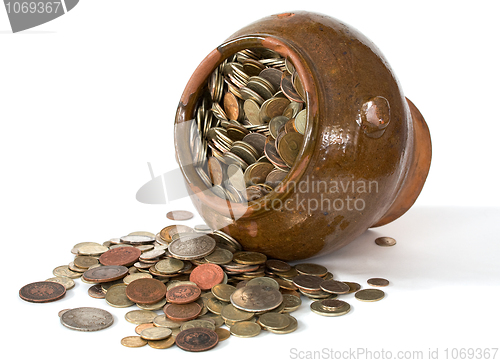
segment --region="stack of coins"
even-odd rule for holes
[[[62,298],[66,290],[63,283],[71,287],[75,285],[73,279],[80,278],[82,282],[93,285],[87,290],[90,297],[105,300],[108,305],[117,308],[138,307],[125,313],[125,319],[136,326],[135,335],[122,338],[122,345],[129,347],[149,346],[158,349],[168,348],[175,344],[184,350],[199,351],[210,349],[230,336],[253,337],[265,331],[277,334],[291,333],[297,329],[299,322],[290,314],[301,307],[303,297],[311,300],[310,309],[317,314],[330,317],[345,315],[350,311],[350,304],[337,297],[352,294],[360,301],[379,301],[385,296],[381,288],[389,285],[389,281],[383,278],[370,278],[367,282],[372,288],[362,289],[359,283],[336,280],[326,267],[312,263],[290,264],[284,261],[272,259],[261,253],[243,250],[239,242],[222,231],[200,232],[209,230],[205,225],[194,229],[184,225],[170,225],[156,234],[140,231],[118,238],[114,238],[102,244],[90,242],[78,243],[71,250],[76,256],[70,264],[53,269],[55,277],[46,282],[28,284],[20,290],[20,297],[30,302],[47,302]],[[108,314],[101,311],[102,319],[96,322],[84,307],[71,313],[61,312],[61,323],[69,328],[88,331],[106,327],[113,323]],[[80,325],[73,322],[77,313]]]
[[[207,90],[201,97],[196,108],[194,120],[191,130],[192,150],[195,167],[202,180],[218,197],[237,203],[259,199],[277,187],[287,175],[300,152],[307,123],[306,95],[298,75],[292,63],[272,50],[263,49],[245,49],[225,60],[214,70],[207,83]]]

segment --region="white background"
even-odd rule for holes
[[[247,2],[86,0],[60,19],[21,33],[12,35],[5,10],[0,9],[0,39],[1,205],[3,265],[1,301],[4,326],[3,352],[15,358],[60,361],[86,362],[90,360],[139,361],[162,359],[286,360],[294,358],[293,349],[302,352],[326,349],[343,350],[363,348],[378,351],[421,350],[426,358],[429,349],[439,349],[439,358],[444,358],[444,349],[461,348],[500,348],[498,337],[499,264],[500,240],[496,228],[500,220],[498,177],[499,74],[498,67],[499,7],[495,1],[458,2],[346,1],[325,1]],[[367,277],[387,277],[391,282],[384,300],[372,304],[345,297],[353,308],[350,314],[337,318],[320,317],[309,311],[307,298],[296,315],[300,325],[298,332],[282,337],[266,333],[249,340],[232,337],[204,355],[191,355],[175,347],[162,352],[146,347],[134,350],[120,346],[120,338],[133,334],[134,326],[123,319],[127,309],[110,308],[104,301],[91,299],[80,279],[63,300],[49,304],[28,304],[17,297],[21,286],[51,277],[53,268],[72,261],[71,247],[81,241],[102,241],[138,230],[157,232],[169,223],[164,214],[173,208],[195,211],[188,199],[165,205],[146,205],[135,201],[135,192],[151,178],[146,162],[151,162],[156,176],[174,168],[173,123],[179,97],[196,66],[214,48],[240,28],[266,15],[296,10],[310,10],[336,17],[366,34],[383,52],[400,80],[405,93],[421,110],[431,130],[434,157],[427,182],[413,209],[394,223],[368,232],[338,252],[311,261],[326,265],[339,280],[360,282],[365,288]],[[58,322],[57,311],[78,306],[97,306],[112,312],[117,322],[109,329],[94,333],[82,333],[66,329]],[[394,248],[379,248],[372,241],[380,235],[391,235],[399,241]],[[199,217],[186,223],[192,226],[203,222]]]

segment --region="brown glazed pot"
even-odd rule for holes
[[[193,202],[202,217],[211,228],[222,230],[240,242],[245,249],[264,253],[270,257],[286,260],[296,260],[324,254],[343,247],[369,228],[384,225],[398,218],[412,206],[422,189],[430,167],[431,145],[429,130],[420,112],[405,96],[387,61],[376,46],[358,31],[335,19],[321,14],[306,12],[296,12],[269,16],[244,27],[208,55],[195,70],[182,95],[176,115],[175,134],[176,155]],[[194,168],[187,123],[192,120],[198,98],[207,85],[208,76],[224,59],[242,49],[264,47],[276,51],[293,62],[307,94],[308,122],[301,151],[281,188],[254,202],[235,204],[221,199],[207,189]]]

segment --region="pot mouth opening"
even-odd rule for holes
[[[245,217],[268,210],[275,200],[282,200],[291,194],[307,168],[314,147],[317,128],[317,95],[312,73],[304,56],[289,44],[274,36],[254,35],[241,37],[227,41],[210,53],[200,64],[191,77],[181,98],[176,118],[175,131],[176,156],[190,191],[211,208],[234,219]]]

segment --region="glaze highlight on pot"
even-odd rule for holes
[[[183,172],[192,201],[207,224],[214,229],[221,229],[235,238],[248,250],[263,252],[270,257],[286,260],[303,259],[327,253],[344,246],[369,228],[389,223],[406,212],[416,200],[424,184],[430,165],[431,153],[430,134],[423,117],[415,106],[405,98],[398,82],[386,60],[376,46],[356,30],[331,17],[309,12],[296,12],[269,16],[251,24],[235,33],[206,57],[194,72],[182,95],[176,115],[175,132],[176,156]],[[222,200],[207,189],[193,166],[193,156],[190,148],[189,131],[198,98],[207,86],[208,77],[223,60],[240,50],[259,47],[269,48],[290,59],[294,65],[306,92],[308,121],[301,150],[294,165],[280,187],[259,200],[245,204]]]

